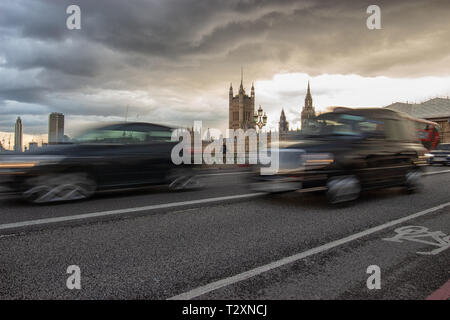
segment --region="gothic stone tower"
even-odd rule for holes
[[[285,133],[289,131],[289,123],[287,122],[284,110],[283,108],[280,116],[279,127],[279,133]]]
[[[308,80],[308,84],[307,93],[305,99],[305,104],[301,113],[301,126],[302,130],[308,126],[309,124],[309,120],[315,117],[315,110],[313,106],[312,98],[310,90],[310,85]]]
[[[255,110],[255,93],[253,84],[252,83],[251,93],[250,97],[246,94],[243,86],[242,74],[241,76],[241,82],[238,95],[233,96],[233,91],[232,84],[230,84],[229,95],[229,129],[242,129],[246,130],[248,129],[255,128],[255,124],[253,118]]]

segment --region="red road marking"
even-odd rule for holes
[[[450,298],[450,280],[449,280],[440,288],[427,297],[426,300],[449,300]]]

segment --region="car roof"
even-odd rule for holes
[[[169,131],[170,131],[176,128],[163,125],[156,124],[152,123],[140,122],[119,122],[115,123],[110,123],[102,125],[95,127],[96,130],[121,130],[138,131],[145,132],[154,130]]]
[[[380,108],[356,108],[340,107],[336,107],[331,113],[337,113],[355,115],[367,117],[372,117],[393,119],[397,119],[397,120],[406,118],[406,114],[396,111],[388,109]]]

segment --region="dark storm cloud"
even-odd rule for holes
[[[450,5],[448,1],[378,1],[382,9],[383,27],[378,33],[370,31],[365,26],[367,15],[365,11],[370,1],[278,1],[203,1],[195,0],[173,1],[140,1],[126,2],[118,0],[109,2],[106,6],[97,1],[78,1],[87,16],[85,27],[90,30],[86,35],[89,39],[113,49],[129,53],[141,54],[150,57],[165,57],[176,67],[185,63],[200,63],[206,66],[219,60],[226,68],[229,55],[236,51],[241,59],[257,66],[269,58],[278,64],[289,61],[319,73],[336,63],[335,69],[340,72],[353,72],[371,74],[386,71],[393,65],[425,59],[429,60],[442,57],[448,53],[447,41],[440,41],[449,35],[448,21]],[[381,52],[395,49],[398,45],[411,46],[415,42],[427,41],[437,33],[441,34],[425,46],[416,46],[411,58],[409,52],[407,61],[403,60],[407,54],[400,49],[392,56],[383,56]],[[352,66],[339,64],[357,56]]]
[[[140,0],[130,1],[115,0],[103,1],[48,1],[20,1],[1,5],[5,15],[0,20],[0,27],[15,29],[20,37],[60,43],[68,39],[75,42],[71,49],[64,45],[60,54],[49,54],[42,48],[36,55],[35,64],[47,68],[54,67],[70,73],[78,73],[69,66],[78,65],[82,73],[92,69],[99,57],[89,55],[89,50],[75,51],[76,45],[82,45],[81,39],[94,42],[125,53],[145,55],[149,58],[160,57],[173,59],[176,66],[189,57],[223,56],[249,43],[264,44],[266,50],[286,49],[286,56],[296,56],[294,49],[303,50],[303,56],[312,68],[324,62],[328,63],[357,51],[364,51],[369,56],[378,51],[370,52],[371,47],[395,45],[397,41],[407,44],[408,39],[419,41],[424,34],[432,35],[439,31],[443,36],[448,33],[448,27],[443,28],[448,20],[449,1],[377,1],[382,9],[384,31],[371,32],[365,28],[366,9],[370,1],[281,1],[245,1],[181,0],[149,1]],[[82,9],[82,30],[76,33],[65,28],[65,8],[71,3],[78,4]],[[268,53],[262,52],[255,56],[252,51],[252,58],[257,61],[266,57]],[[33,63],[28,60],[16,62],[24,67],[32,67]],[[392,57],[394,62],[398,63],[397,57]],[[246,57],[246,52],[241,52],[242,56]],[[375,63],[371,63],[376,67],[381,68]]]
[[[34,88],[22,88],[8,89],[4,90],[0,88],[0,97],[4,100],[9,100],[20,101],[30,103],[41,103],[46,101],[46,94],[45,96],[46,89],[44,88],[32,87]]]
[[[445,0],[422,1],[418,0],[390,1],[376,1],[382,11],[382,30],[369,31],[366,27],[366,9],[373,1],[352,1],[312,0],[308,1],[274,0],[115,0],[101,1],[83,0],[57,1],[51,0],[31,1],[20,0],[0,2],[0,115],[11,109],[10,101],[16,102],[16,112],[28,112],[32,103],[47,106],[49,110],[88,116],[123,116],[125,105],[131,104],[138,114],[163,121],[188,118],[189,112],[201,112],[208,108],[211,112],[204,113],[205,118],[216,122],[216,108],[227,102],[221,96],[214,101],[202,101],[202,97],[238,79],[240,66],[245,65],[245,76],[254,79],[267,79],[280,72],[303,72],[312,75],[327,73],[398,76],[439,75],[448,74],[449,70],[442,67],[444,61],[449,61],[450,43],[445,40],[450,38],[450,2]],[[68,30],[66,26],[66,7],[71,4],[80,5],[82,15],[82,30]],[[299,92],[282,92],[280,96],[292,97],[304,90],[304,84],[299,84]],[[35,113],[45,113],[47,109],[41,108]]]
[[[284,52],[284,58],[291,56],[295,58],[297,49],[302,51],[302,56],[312,69],[355,52],[361,53],[361,46],[368,57],[379,50],[369,50],[380,45],[393,45],[397,42],[406,43],[408,39],[420,40],[421,34],[448,30],[440,28],[447,22],[449,5],[447,1],[379,1],[383,16],[383,25],[388,34],[372,33],[365,28],[366,9],[370,2],[337,1],[217,1],[207,0],[123,1],[119,0],[101,1],[18,1],[11,5],[3,4],[2,9],[7,13],[0,21],[0,25],[5,28],[14,28],[21,37],[60,43],[69,38],[76,43],[73,47],[82,45],[80,38],[126,53],[145,55],[150,59],[154,57],[170,58],[176,66],[192,58],[206,58],[219,55],[223,59],[230,52],[250,43],[264,44],[264,50]],[[58,68],[69,73],[81,73],[94,69],[92,65],[99,57],[89,55],[89,49],[75,53],[62,47],[63,54],[47,56],[45,51],[36,53],[35,65]],[[65,28],[65,8],[74,2],[82,8],[82,31],[76,33]],[[251,57],[257,63],[266,57],[267,53],[261,52],[256,56],[253,51]],[[370,69],[371,65],[380,69],[372,57],[369,64],[360,66],[361,70]],[[33,67],[33,61],[18,61],[25,67]],[[283,56],[275,53],[270,56],[282,60]],[[79,65],[80,71],[69,69]],[[245,60],[247,52],[240,52]],[[393,62],[399,62],[393,56]],[[434,54],[439,55],[439,49]]]

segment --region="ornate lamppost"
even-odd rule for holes
[[[267,123],[267,116],[265,111],[263,115],[263,110],[261,106],[259,106],[258,112],[254,114],[254,121],[256,125],[259,129],[260,131]]]

